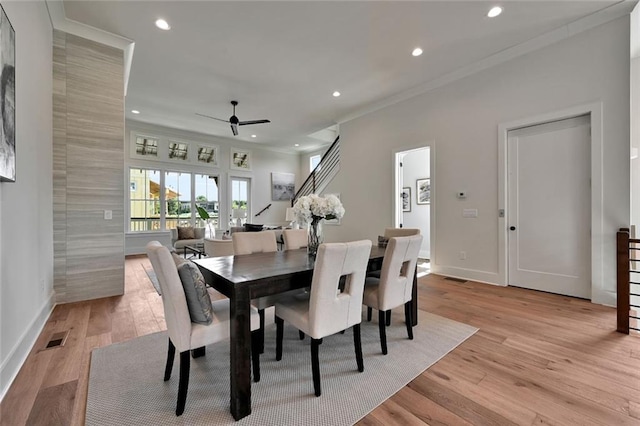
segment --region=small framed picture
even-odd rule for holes
[[[417,204],[421,205],[422,204],[430,204],[431,193],[430,178],[426,178],[422,179],[417,179],[416,182],[417,200]]]
[[[295,174],[291,173],[282,173],[272,172],[272,201],[283,201],[290,200],[294,197],[295,193]]]
[[[401,194],[402,200],[402,211],[405,212],[410,212],[411,210],[411,188],[409,187],[404,187]]]
[[[251,171],[251,155],[250,151],[239,149],[232,148],[231,151],[230,165],[230,169],[236,170]]]

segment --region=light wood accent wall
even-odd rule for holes
[[[54,129],[53,162],[54,287],[58,304],[124,294],[124,108],[123,51],[59,31],[54,31],[53,62],[53,125]],[[104,210],[112,210],[113,220],[104,220]]]

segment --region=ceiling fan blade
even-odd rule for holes
[[[237,124],[241,126],[246,125],[261,124],[266,123],[270,123],[270,120],[266,119],[262,119],[264,120],[259,120],[241,121]]]
[[[236,125],[232,123],[230,126],[232,130],[234,136],[237,136],[238,134],[237,125]]]
[[[211,116],[203,114],[197,113],[195,113],[196,115],[212,119],[227,123],[230,121],[226,120],[221,119]]]

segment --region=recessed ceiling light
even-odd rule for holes
[[[167,21],[163,19],[159,19],[155,21],[155,25],[160,29],[165,30],[170,30],[171,28]]]
[[[495,7],[494,7],[488,12],[487,16],[491,18],[499,16],[502,12],[503,10],[501,7],[497,6]]]
[[[251,135],[252,138],[256,138],[256,135],[254,134]]]
[[[140,111],[136,110],[132,110],[130,111],[134,114],[140,114]]]
[[[333,94],[334,97],[338,97],[342,94],[338,91],[334,91]]]
[[[299,144],[295,143],[297,144],[294,144],[295,147],[299,147]]]
[[[415,57],[422,55],[423,51],[421,48],[417,47],[412,51],[412,55]]]

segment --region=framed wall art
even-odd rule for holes
[[[417,200],[417,204],[421,205],[424,204],[430,204],[431,192],[430,178],[426,178],[422,179],[417,179],[416,182]]]
[[[411,210],[411,188],[409,187],[404,187],[401,194],[402,200],[402,211],[405,212],[410,212]]]
[[[295,192],[295,174],[291,173],[285,173],[271,172],[272,184],[272,201],[284,201],[293,199]]]
[[[236,170],[251,171],[251,155],[250,151],[240,149],[232,148],[231,151],[230,165],[230,169]]]
[[[15,182],[16,176],[16,150],[15,125],[15,32],[3,8],[0,5],[0,119],[0,181]]]

